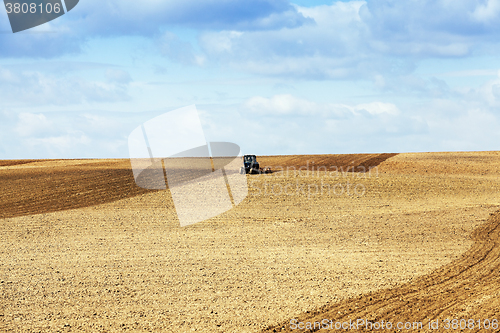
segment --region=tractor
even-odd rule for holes
[[[257,160],[255,155],[245,155],[244,154],[243,159],[244,166],[240,168],[240,173],[243,174],[243,173],[248,174],[252,174],[259,173],[257,174],[267,173],[271,173],[271,169],[269,167],[262,169],[257,161]]]

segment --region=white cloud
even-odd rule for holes
[[[473,18],[480,22],[489,22],[494,19],[498,19],[500,12],[500,0],[487,0],[485,4],[479,3],[472,13]]]
[[[50,133],[51,130],[53,130],[54,125],[51,121],[47,119],[45,115],[41,114],[23,113],[18,114],[19,120],[14,130],[18,135],[22,137],[33,136],[37,136],[42,135],[46,133]]]
[[[17,75],[13,75],[15,74],[11,71],[0,67],[0,82],[2,82],[2,84],[22,84],[22,79]]]
[[[73,153],[71,151],[77,151],[82,148],[79,146],[87,146],[93,141],[83,133],[74,132],[76,133],[67,134],[59,136],[52,136],[40,138],[34,138],[26,139],[25,142],[30,147],[43,150],[47,152],[51,155],[55,155],[62,156]]]
[[[498,70],[483,70],[478,69],[474,70],[460,70],[442,73],[440,73],[440,76],[449,77],[464,77],[485,76],[495,76],[498,74]]]
[[[328,26],[335,28],[342,26],[350,25],[354,23],[362,23],[361,17],[359,15],[359,10],[365,3],[365,1],[351,1],[349,2],[332,2],[332,5],[323,5],[312,7],[304,7],[296,6],[298,12],[309,18],[313,19],[316,24],[322,26]],[[332,20],[332,16],[338,19],[336,20]],[[343,34],[342,30],[336,33]]]
[[[0,159],[33,158],[75,158],[92,157],[97,158],[128,157],[127,138],[131,131],[140,124],[158,114],[156,113],[132,113],[93,111],[82,112],[48,112],[32,113],[24,112],[16,114],[15,112],[0,111]]]
[[[360,40],[365,33],[365,25],[360,20],[358,11],[363,2],[351,2],[347,3],[337,2],[332,5],[313,8],[296,7],[298,11],[315,23],[307,24],[296,27],[270,31],[205,31],[200,35],[199,42],[201,48],[211,62],[241,70],[263,75],[293,76],[308,78],[342,78],[359,75],[365,60],[364,44]]]
[[[288,95],[277,95],[270,98],[266,98],[258,96],[251,98],[245,102],[245,106],[253,113],[261,115],[263,114],[272,115],[285,115],[289,114],[312,115],[317,113],[320,106],[316,103],[301,99],[295,97],[287,94]]]
[[[79,104],[83,102],[109,102],[124,101],[130,99],[127,89],[124,83],[129,81],[127,73],[114,69],[105,73],[110,81],[106,82],[94,80],[93,81],[76,76],[63,76],[48,74],[38,71],[24,70],[20,68],[16,68],[8,69],[0,67],[0,99],[3,105],[32,106],[37,106],[49,104],[56,105],[62,105]]]
[[[480,101],[484,101],[487,107],[494,108],[500,108],[500,74],[497,78],[487,81],[477,89],[472,89],[467,92],[464,95],[470,98],[471,97],[475,100]]]
[[[177,62],[187,65],[196,65],[200,66],[204,64],[205,60],[204,56],[196,53],[193,47],[189,42],[183,41],[176,35],[170,32],[165,32],[156,42],[161,54]]]
[[[248,109],[253,113],[260,115],[276,116],[285,115],[316,116],[327,118],[343,118],[354,115],[359,115],[361,110],[373,115],[380,115],[384,114],[396,116],[400,114],[400,110],[393,103],[375,102],[353,105],[340,104],[334,103],[317,103],[288,94],[283,95],[276,95],[270,98],[258,96],[250,98],[244,103],[244,107]]]
[[[393,116],[400,114],[400,110],[397,107],[397,106],[391,103],[375,102],[371,102],[373,103],[360,104],[356,105],[353,109],[357,111],[364,110],[373,115],[377,115],[384,114],[395,115]]]
[[[129,73],[126,71],[120,69],[116,69],[112,68],[106,71],[106,76],[109,81],[114,82],[121,84],[127,84],[131,82],[132,80]]]
[[[296,6],[298,12],[314,21],[314,24],[307,24],[270,31],[201,31],[198,44],[207,56],[207,62],[260,75],[292,77],[302,79],[368,79],[381,74],[394,76],[411,74],[419,60],[433,58],[458,58],[472,56],[476,53],[497,54],[500,34],[500,0],[490,0],[484,4],[467,1],[397,1],[382,0],[378,1],[365,1],[335,2],[331,4],[308,8]],[[408,63],[402,67],[393,66],[399,62]]]
[[[310,21],[301,14],[286,0],[201,0],[165,1],[147,0],[143,1],[121,0],[111,0],[104,2],[96,0],[81,1],[72,11],[57,19],[32,30],[52,33],[24,33],[12,35],[7,34],[0,37],[0,57],[17,57],[50,58],[68,54],[79,54],[83,52],[86,42],[93,38],[129,36],[143,36],[156,39],[166,28],[181,27],[190,29],[225,30],[269,30],[300,26]],[[6,14],[0,16],[0,29],[4,31],[10,30]]]
[[[396,151],[397,144],[414,136],[422,137],[429,131],[424,119],[403,113],[395,104],[379,101],[357,104],[321,103],[287,94],[268,97],[256,96],[248,99],[240,105],[209,107],[202,114],[206,127],[205,132],[209,141],[231,141],[239,144],[246,153],[274,154],[371,152],[384,151]]]
[[[245,33],[236,31],[222,31],[218,33],[208,33],[203,36],[203,42],[205,47],[205,51],[210,54],[218,54],[222,53],[231,52],[233,48],[233,43]]]

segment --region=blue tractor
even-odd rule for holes
[[[259,173],[257,174],[266,173],[271,173],[271,169],[269,167],[264,169],[260,168],[260,167],[259,163],[258,163],[255,155],[245,155],[244,154],[243,159],[244,166],[240,168],[240,173],[243,174],[243,173],[248,174],[252,174]]]

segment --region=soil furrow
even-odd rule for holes
[[[500,210],[491,216],[488,221],[472,234],[475,241],[473,247],[459,259],[450,264],[408,284],[388,290],[382,290],[355,298],[348,299],[333,305],[325,307],[313,312],[300,315],[296,319],[301,322],[321,322],[324,318],[334,322],[364,318],[372,321],[411,322],[423,322],[425,327],[430,320],[463,319],[455,316],[458,312],[458,308],[477,300],[482,294],[473,295],[465,292],[463,286],[467,284],[476,284],[475,289],[484,290],[498,290],[498,281],[489,277],[498,273],[500,265],[498,236],[500,224]],[[287,320],[279,325],[270,327],[262,332],[292,332]],[[469,315],[476,316],[484,314],[480,307],[476,307],[469,311]],[[500,308],[500,300],[498,297],[492,300],[491,307]],[[352,310],[354,304],[366,303],[364,307]],[[473,317],[468,319],[499,319]],[[484,275],[483,270],[488,270],[491,274]],[[388,312],[382,309],[393,308],[393,310]],[[316,330],[304,330],[304,332],[312,332]],[[429,283],[433,280],[438,280],[438,282]],[[443,328],[436,331],[447,331]],[[492,314],[498,315],[498,310]]]

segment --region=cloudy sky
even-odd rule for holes
[[[379,0],[357,1],[288,0],[103,0],[82,0],[72,11],[53,21],[27,31],[13,34],[5,11],[0,11],[0,159],[33,158],[128,157],[127,139],[132,130],[149,119],[175,109],[194,104],[198,109],[207,141],[232,141],[241,146],[244,153],[273,155],[278,154],[493,150],[500,150],[500,0]]]

